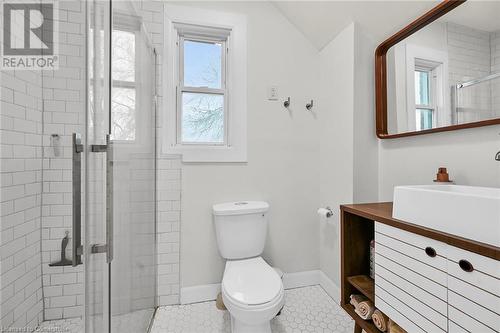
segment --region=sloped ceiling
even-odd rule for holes
[[[380,42],[402,28],[407,24],[435,6],[440,1],[273,1],[273,3],[318,49],[322,49],[328,43],[351,22],[355,21],[378,41]],[[473,1],[480,4],[476,7],[483,6],[487,2]]]

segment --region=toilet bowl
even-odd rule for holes
[[[222,282],[222,295],[224,303],[231,315],[231,331],[234,333],[266,333],[271,332],[270,321],[280,311],[284,304],[284,291],[282,282],[280,277],[273,268],[266,263],[261,257],[249,258],[251,259],[233,260],[227,261]]]
[[[231,332],[236,333],[271,333],[270,321],[284,307],[284,291],[281,276],[260,257],[264,249],[268,223],[267,214],[269,207],[268,203],[259,201],[240,201],[213,205],[214,221],[218,247],[221,256],[227,260],[221,287],[223,301],[231,316]]]

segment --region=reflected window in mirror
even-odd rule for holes
[[[431,102],[434,98],[431,98],[432,92],[430,81],[431,75],[432,77],[431,71],[425,70],[415,70],[415,89],[416,111],[416,130],[429,129],[433,127],[433,123],[434,113],[435,109]]]

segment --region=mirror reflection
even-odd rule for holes
[[[486,120],[500,118],[500,2],[467,2],[390,48],[387,54],[387,98],[388,130],[389,134],[417,131]]]

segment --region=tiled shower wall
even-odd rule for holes
[[[49,267],[49,263],[59,261],[61,257],[61,243],[66,231],[71,239],[72,217],[72,132],[85,133],[85,3],[81,1],[58,1],[59,17],[59,70],[43,72],[44,128],[44,142],[42,216],[42,261],[45,320],[76,317],[83,315],[83,266]],[[60,137],[60,153],[56,155],[50,140],[52,133]],[[66,250],[67,258],[71,258],[71,240]]]
[[[10,71],[2,70],[0,74],[1,100],[0,113],[1,171],[0,212],[1,219],[0,232],[0,329],[4,327],[19,328],[28,327],[35,328],[43,319],[42,308],[43,310],[40,247],[40,229],[42,178],[42,152],[41,148],[42,128],[42,89],[40,71]],[[0,12],[2,18],[3,5]]]
[[[157,303],[160,305],[179,304],[180,269],[180,254],[181,182],[181,161],[179,156],[163,154],[161,149],[163,132],[162,123],[162,79],[161,56],[163,52],[164,24],[163,1],[143,0],[137,2],[144,23],[158,55],[157,68],[157,93],[158,97],[157,112],[157,217],[157,226],[158,296]]]
[[[493,33],[492,32],[490,37],[491,53],[491,73],[500,73],[500,31],[497,31]],[[492,106],[492,110],[496,117],[500,117],[500,78],[498,78],[493,80],[491,84]]]
[[[0,326],[35,327],[45,316],[45,320],[83,316],[83,266],[49,267],[48,263],[60,260],[61,241],[67,231],[71,231],[71,133],[76,132],[84,133],[85,115],[85,39],[85,2],[75,1],[59,1],[59,39],[60,67],[58,71],[41,73],[28,71],[16,72],[2,72],[1,82],[1,150],[2,162],[1,166],[2,188],[1,192],[2,240],[0,277],[2,285],[0,301],[2,307]],[[157,204],[158,300],[159,305],[179,303],[179,262],[181,167],[180,157],[161,154],[161,119],[158,118]],[[163,50],[163,4],[158,1],[135,1],[139,8],[154,45],[160,55]],[[60,155],[56,157],[50,139],[52,133],[60,136]],[[158,110],[161,110],[161,78],[157,81],[158,101]],[[161,66],[157,65],[157,72],[161,75]]]
[[[449,69],[450,85],[454,85],[460,82],[466,82],[473,79],[484,77],[490,74],[491,67],[490,62],[490,33],[451,23],[447,24],[448,41]],[[489,83],[485,83],[458,90],[459,104],[458,121],[463,122],[476,121],[490,114],[491,112],[491,92]]]
[[[500,70],[500,53],[499,48],[500,32],[495,32],[491,33],[451,23],[447,23],[449,63],[449,69],[450,85],[475,79],[484,77]],[[472,87],[467,88],[460,90],[460,105],[463,109],[459,112],[463,117],[459,121],[474,121],[491,117],[499,113],[499,87],[500,78],[495,80],[478,84]]]

